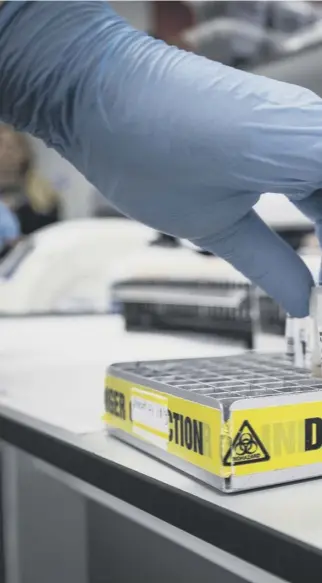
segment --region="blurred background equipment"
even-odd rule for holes
[[[262,60],[266,59],[268,55],[279,53],[282,49],[281,41],[279,36],[273,32],[265,29],[250,21],[234,18],[222,17],[199,24],[185,31],[181,34],[182,44],[194,52],[215,61],[228,65],[240,68],[245,68],[256,54],[256,59]]]
[[[321,62],[322,52],[322,23],[320,22],[308,29],[288,38],[284,45],[284,49],[279,57],[263,63],[259,63],[251,69],[254,73],[266,76],[277,80],[295,84],[310,89],[322,98],[322,84],[319,66]]]
[[[227,263],[219,258],[201,253],[197,250],[188,248],[182,245],[170,246],[165,241],[165,245],[151,246],[135,258],[131,255],[119,271],[112,289],[115,302],[122,306],[127,330],[137,330],[148,331],[152,329],[209,333],[242,342],[248,348],[253,348],[254,318],[252,302],[252,289],[247,279]]]
[[[85,219],[65,222],[44,228],[20,241],[0,264],[0,315],[13,315],[87,313],[107,313],[113,309],[110,303],[108,290],[111,284],[111,275],[115,269],[114,265],[136,249],[144,248],[153,237],[150,229],[134,222],[121,219]]]
[[[286,314],[265,292],[252,286],[251,282],[224,260],[185,243],[172,241],[171,245],[160,237],[158,245],[150,245],[146,249],[128,257],[116,271],[113,278],[112,293],[113,300],[123,314],[126,330],[147,332],[152,330],[184,332],[196,332],[226,339],[250,349],[256,347],[256,338],[259,333],[269,335],[284,335]],[[315,245],[315,238],[311,241],[308,237],[303,239],[303,243],[311,247],[300,247],[299,252],[316,280],[318,275],[320,266],[320,254]]]
[[[163,40],[225,64],[245,69],[253,63],[271,59],[287,51],[284,44],[290,37],[300,31],[307,30],[321,20],[321,10],[318,3],[261,0],[255,1],[212,1],[158,2],[153,3],[154,27],[155,35]]]

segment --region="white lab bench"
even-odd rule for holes
[[[131,581],[140,583],[179,582],[264,583],[320,581],[322,572],[322,479],[236,495],[220,494],[169,467],[106,435],[100,420],[103,404],[104,367],[112,361],[121,360],[209,355],[237,350],[221,344],[162,336],[126,335],[116,318],[80,319],[70,320],[3,321],[0,343],[0,424],[2,487],[2,555],[6,578],[0,577],[6,583],[114,583]]]

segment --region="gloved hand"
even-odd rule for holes
[[[38,136],[68,159],[122,212],[163,232],[189,239],[198,245],[225,258],[272,296],[291,314],[298,317],[307,315],[310,290],[313,283],[309,272],[298,256],[261,221],[252,208],[262,192],[284,193],[321,225],[322,199],[318,191],[322,186],[322,101],[310,91],[235,70],[176,49],[134,30],[113,12],[106,2],[27,2],[6,2],[0,13],[0,118],[18,128]]]

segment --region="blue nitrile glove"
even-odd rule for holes
[[[19,238],[20,234],[20,226],[18,220],[14,214],[9,210],[7,206],[0,202],[0,251],[8,245],[12,244],[15,240]]]
[[[252,209],[262,192],[283,192],[293,201],[302,201],[307,210],[320,217],[320,194],[311,195],[322,187],[322,101],[310,91],[235,70],[179,50],[136,31],[115,14],[107,2],[6,2],[0,13],[0,116],[6,121],[41,138],[69,160],[121,211],[161,231],[191,240],[196,244],[223,257],[269,293],[293,316],[307,315],[312,278],[299,257],[262,222]]]

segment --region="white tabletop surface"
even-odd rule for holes
[[[232,353],[241,349],[218,341],[149,334],[126,334],[118,317],[83,317],[78,318],[17,319],[0,321],[0,404],[71,432],[83,447],[111,460],[259,522],[322,549],[322,479],[264,490],[236,495],[222,495],[175,470],[102,433],[100,417],[103,411],[103,389],[105,368],[110,362],[143,359],[209,356]],[[280,338],[273,341],[261,343],[265,350],[271,345],[274,351],[284,344]]]
[[[169,358],[182,358],[234,353],[242,351],[241,345],[231,346],[223,341],[217,342],[211,338],[191,337],[157,334],[125,333],[122,319],[117,316],[85,316],[80,317],[61,317],[0,319],[0,402],[52,424],[77,433],[98,429],[103,411],[104,377],[108,365],[115,362]]]
[[[123,321],[119,316],[81,316],[79,317],[16,318],[0,319],[0,400],[10,406],[47,422],[78,433],[87,432],[100,426],[100,419],[103,409],[103,392],[105,371],[109,364],[116,362],[156,359],[201,357],[225,355],[243,351],[243,346],[211,337],[146,333],[125,333]],[[261,338],[257,346],[268,351],[271,345],[270,337]],[[273,350],[277,351],[276,342],[283,347],[283,339],[274,339]]]

